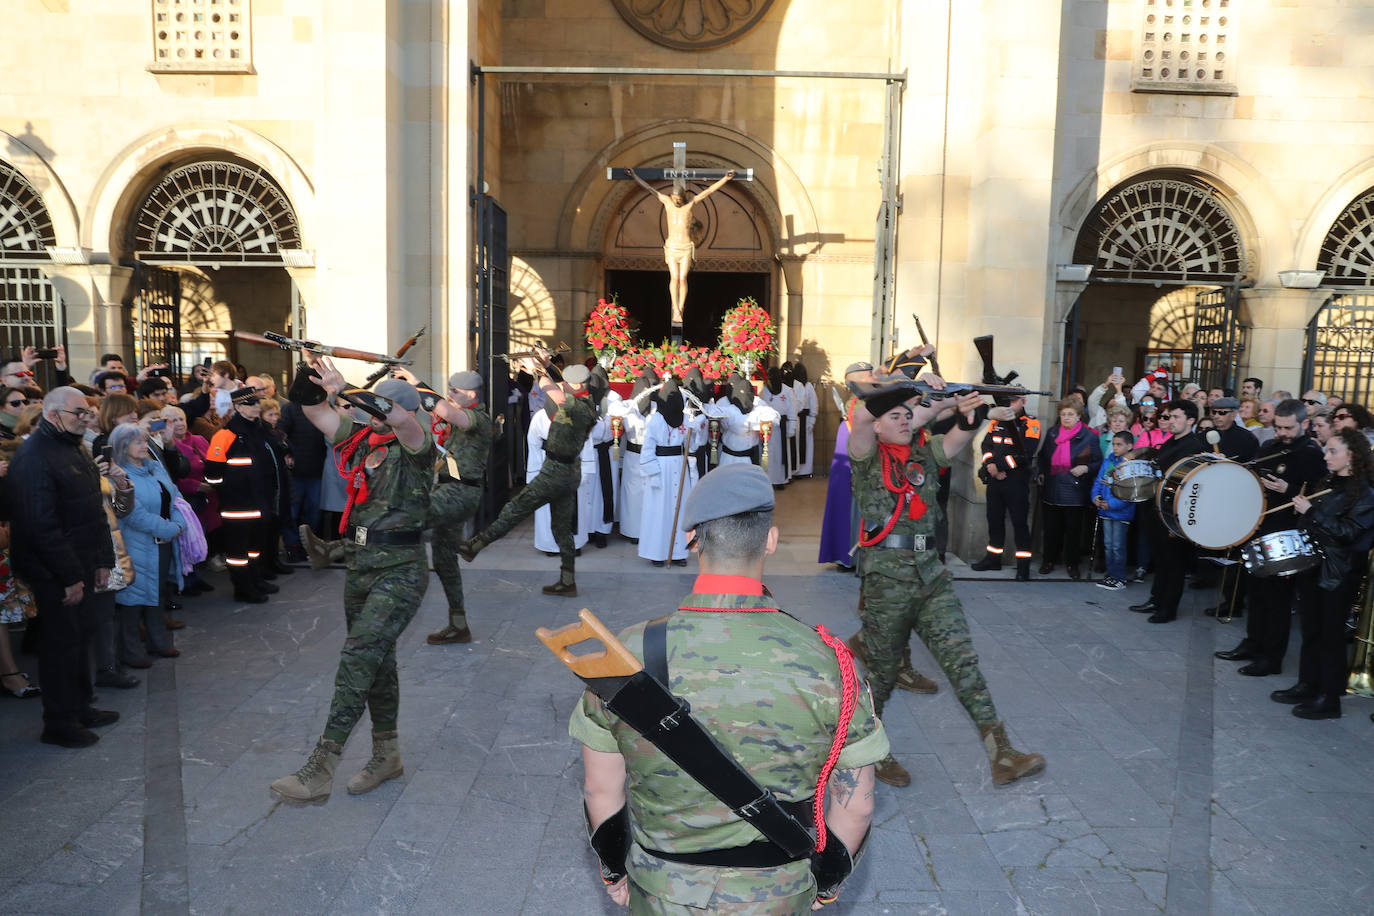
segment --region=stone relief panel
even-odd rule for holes
[[[758,24],[773,4],[773,0],[612,0],[614,7],[631,27],[655,43],[678,50],[703,50],[722,46],[742,37]]]
[[[1233,72],[1236,30],[1230,0],[1142,0],[1142,23],[1136,48],[1132,87],[1135,91],[1205,94],[1237,94]]]
[[[156,72],[252,72],[250,29],[251,19],[250,0],[152,0],[153,58],[147,69]]]

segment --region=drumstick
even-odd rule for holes
[[[1291,507],[1292,503],[1291,501],[1279,505],[1264,511],[1261,515],[1262,517],[1281,510],[1287,508]],[[1306,498],[1310,501],[1318,498],[1332,492],[1332,488],[1328,488],[1315,492]],[[1305,483],[1300,489],[1299,496],[1303,495],[1301,490],[1305,488]]]

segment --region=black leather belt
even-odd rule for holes
[[[349,526],[347,531],[346,538],[358,546],[419,546],[422,542],[422,529],[397,529],[371,530],[364,526]]]
[[[721,447],[726,454],[737,457],[753,458],[758,447],[755,446],[745,450],[735,450],[722,444]]]
[[[934,535],[914,535],[890,534],[876,544],[866,545],[870,548],[891,549],[903,549],[917,551],[922,551],[934,547]],[[878,531],[868,533],[867,538],[877,537]]]
[[[775,843],[767,840],[760,840],[745,846],[688,853],[677,853],[645,848],[645,852],[657,858],[678,863],[720,867],[755,868],[777,867],[809,856],[791,856]],[[813,798],[808,798],[797,802],[781,802],[782,807],[804,825],[811,826],[813,816]]]
[[[681,455],[683,452],[683,446],[656,446],[656,455],[661,456],[672,456]]]
[[[642,452],[642,443],[627,442],[623,446],[627,451],[638,454]]]

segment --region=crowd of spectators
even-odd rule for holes
[[[317,429],[302,423],[299,408],[277,396],[275,381],[268,375],[252,376],[229,360],[198,365],[182,379],[156,364],[130,374],[119,354],[105,354],[84,382],[71,377],[63,348],[43,352],[28,346],[0,367],[0,676],[0,688],[14,698],[40,700],[43,742],[74,748],[95,744],[98,728],[117,720],[117,713],[95,707],[97,688],[129,689],[141,683],[133,672],[179,656],[173,632],[188,625],[177,616],[186,601],[217,589],[208,575],[228,569],[237,601],[263,603],[278,589],[271,581],[306,560],[297,527],[320,530],[320,495],[328,445]],[[252,514],[251,534],[246,544],[230,543],[225,531]],[[236,438],[254,442],[250,465],[227,458]],[[36,676],[22,672],[19,657],[36,657]],[[247,466],[254,484],[235,488]]]

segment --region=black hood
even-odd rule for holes
[[[767,370],[767,387],[771,394],[776,395],[781,393],[783,385],[782,370],[776,366]]]
[[[809,377],[805,366],[798,360],[793,363],[793,375],[795,382],[802,384],[809,384]]]
[[[789,387],[793,385],[794,381],[793,366],[791,362],[784,362],[781,367],[781,376],[783,384]]]
[[[699,369],[694,366],[687,373],[684,378],[684,387],[699,399],[704,401],[710,399],[711,390]]]
[[[515,381],[517,389],[527,394],[532,390],[534,383],[533,376],[523,370],[517,373]]]
[[[669,377],[660,390],[652,396],[660,414],[671,429],[683,425],[683,407],[684,401],[675,378]]]
[[[730,400],[743,414],[748,415],[754,408],[754,391],[752,385],[741,377],[733,374],[730,379]]]
[[[645,368],[636,381],[632,390],[632,397],[636,397],[645,391],[657,385],[659,380],[656,374],[652,369]]]
[[[604,368],[598,364],[591,372],[587,384],[591,399],[596,407],[600,407],[611,389],[609,379]]]

